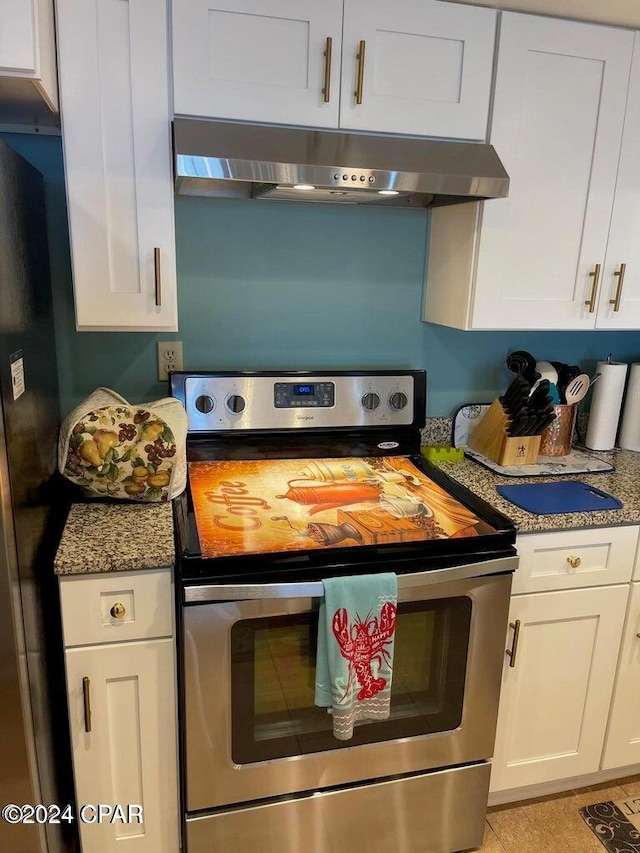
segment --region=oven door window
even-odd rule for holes
[[[395,641],[390,718],[382,722],[357,724],[351,741],[339,741],[332,735],[332,716],[314,704],[316,647],[318,612],[241,620],[231,627],[232,758],[235,763],[244,764],[456,729],[461,723],[472,605],[469,596],[399,604]]]

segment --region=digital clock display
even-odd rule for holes
[[[295,384],[294,387],[294,396],[313,396],[315,393],[315,385],[307,384]]]

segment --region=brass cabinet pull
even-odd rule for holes
[[[354,93],[357,105],[362,105],[364,72],[365,54],[366,43],[364,39],[359,42],[359,48],[356,56],[357,62],[357,85],[356,90]]]
[[[327,104],[330,100],[331,71],[332,55],[332,37],[327,37],[324,54],[324,77],[322,93],[323,95],[323,102]]]
[[[614,272],[614,277],[618,278],[616,293],[614,298],[609,300],[609,303],[614,306],[613,311],[617,313],[620,309],[620,305],[626,269],[626,263],[620,263],[620,269]]]
[[[110,615],[114,618],[119,619],[123,618],[126,612],[125,606],[121,603],[117,601],[110,609]]]
[[[161,259],[160,248],[156,247],[154,250],[154,259],[155,281],[155,303],[157,307],[161,307],[162,303],[161,278]]]
[[[511,649],[507,649],[506,653],[510,658],[510,667],[515,667],[519,638],[521,624],[520,620],[516,620],[515,623],[511,622],[510,621],[509,626],[514,631]]]
[[[566,559],[569,566],[574,569],[580,567],[581,563],[581,559],[579,556],[575,556],[569,555]]]
[[[601,268],[601,264],[595,264],[594,270],[589,272],[589,276],[593,278],[593,284],[590,299],[585,301],[585,305],[589,306],[589,313],[593,313],[595,310],[596,304],[596,300]]]
[[[91,720],[90,690],[90,681],[88,677],[84,677],[83,682],[84,715],[85,721],[85,732],[90,733],[92,729]]]
[[[640,639],[640,633],[636,633],[636,638]]]

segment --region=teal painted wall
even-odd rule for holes
[[[4,138],[44,173],[46,183],[62,409],[64,414],[99,384],[114,388],[134,403],[164,395],[166,387],[156,381],[156,339],[177,338],[184,342],[185,369],[376,367],[414,367],[428,370],[428,415],[447,415],[462,402],[488,400],[505,387],[509,377],[502,363],[512,349],[529,349],[538,358],[574,362],[591,369],[596,361],[611,352],[619,360],[640,361],[640,332],[461,332],[420,322],[420,313],[428,216],[425,212],[177,197],[176,208],[180,332],[176,335],[141,333],[79,333],[75,332],[60,139],[6,134]]]

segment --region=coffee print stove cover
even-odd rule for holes
[[[202,556],[206,558],[327,548],[464,537],[490,533],[494,530],[403,457],[346,458],[333,459],[210,461],[189,463],[189,480]]]

